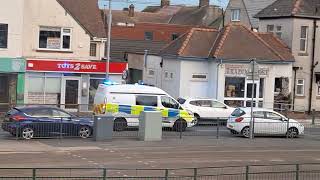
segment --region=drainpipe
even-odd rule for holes
[[[293,90],[293,94],[292,98],[293,97],[292,104],[293,108],[292,106],[293,110],[295,110],[295,105],[296,91],[296,78],[297,70],[300,68],[298,67],[293,67],[294,73],[294,83]]]
[[[308,111],[309,115],[311,113],[312,103],[313,86],[314,72],[315,66],[316,68],[317,62],[315,65],[315,50],[316,46],[315,48],[316,43],[315,45],[316,34],[317,22],[315,18],[313,21],[313,29],[312,46],[312,59],[311,66],[312,64],[311,68],[310,81],[309,94]]]
[[[220,59],[220,61],[217,65],[217,69],[216,73],[217,71],[217,76],[215,77],[217,77],[216,92],[216,98],[218,101],[218,97],[219,83],[219,68],[222,64],[222,59]]]

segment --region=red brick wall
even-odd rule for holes
[[[190,30],[191,26],[176,25],[164,24],[142,23],[139,23],[134,26],[135,27],[114,26],[112,28],[112,38],[118,39],[139,40],[144,40],[144,33],[148,31],[153,32],[153,40],[156,41],[165,41],[170,42],[172,37],[172,34],[175,33],[181,35]]]

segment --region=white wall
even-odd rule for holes
[[[4,49],[0,48],[0,57],[21,57],[22,55],[22,40],[23,18],[23,11],[24,1],[22,0],[10,0],[8,1],[2,2],[0,6],[0,23],[4,24],[8,24],[8,48]]]
[[[54,59],[59,58],[69,59],[86,60],[101,59],[101,57],[93,58],[89,56],[90,41],[90,37],[82,27],[75,21],[71,15],[67,13],[63,7],[55,0],[27,0],[24,7],[23,40],[23,55],[27,57],[46,58],[50,58]],[[59,27],[72,28],[71,47],[71,52],[65,52],[57,51],[53,52],[49,51],[38,51],[39,43],[39,30],[40,26]],[[101,49],[103,49],[104,43],[100,43],[102,44],[98,44],[97,50],[97,54],[102,55]]]

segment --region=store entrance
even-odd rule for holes
[[[0,75],[0,112],[5,112],[7,109],[9,105],[9,76],[4,75]]]
[[[64,78],[62,82],[62,94],[61,98],[62,108],[73,110],[77,110],[80,102],[80,78]]]

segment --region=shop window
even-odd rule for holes
[[[207,75],[208,74],[192,74],[192,80],[195,81],[207,81],[208,80]]]
[[[157,96],[136,96],[136,105],[149,106],[157,107],[158,103],[157,102]]]
[[[0,24],[0,48],[7,48],[8,42],[8,24]]]
[[[61,88],[61,78],[58,78],[46,77],[45,82],[45,103],[48,104],[60,104]]]
[[[145,40],[153,40],[153,32],[145,32]]]
[[[304,96],[304,79],[298,79],[296,85],[296,95],[299,96]]]
[[[40,27],[39,38],[39,47],[40,49],[59,50],[70,50],[71,48],[71,29],[69,28],[46,27]]]
[[[259,91],[259,98],[263,98],[264,96],[264,87],[265,81],[264,83],[264,78],[260,78]]]
[[[245,78],[233,77],[226,77],[225,80],[225,97],[231,97],[244,98],[245,86]]]
[[[97,55],[97,43],[90,43],[90,56],[92,57],[96,57]]]
[[[232,9],[231,12],[231,21],[240,21],[240,9]]]
[[[306,51],[307,53],[308,36],[308,26],[301,26],[300,42],[300,51],[305,53]]]

